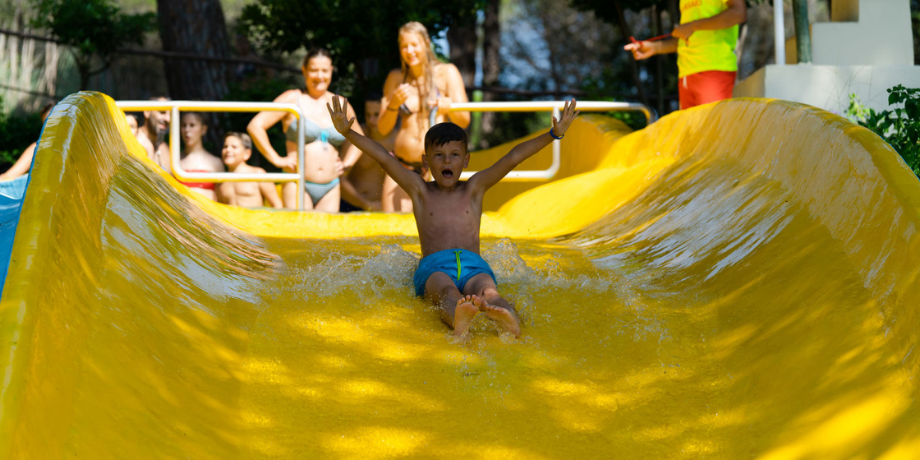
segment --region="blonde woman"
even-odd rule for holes
[[[431,41],[426,28],[418,22],[409,22],[399,29],[399,43],[401,68],[391,71],[386,80],[381,103],[383,108],[378,123],[378,129],[381,135],[388,135],[400,117],[403,121],[395,141],[395,157],[407,168],[426,178],[427,172],[423,163],[425,134],[431,126],[430,117],[432,110],[436,113],[435,122],[451,122],[465,128],[470,124],[470,112],[448,112],[452,102],[467,102],[466,90],[457,66],[439,61],[432,50]],[[412,203],[407,195],[389,175],[384,181],[382,196],[382,209],[386,212],[412,212]]]

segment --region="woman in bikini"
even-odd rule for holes
[[[202,145],[202,137],[206,134],[208,127],[204,118],[201,114],[193,112],[186,112],[181,116],[180,132],[185,149],[181,152],[180,166],[185,172],[198,173],[224,172],[225,168],[221,159],[206,151]],[[181,182],[192,190],[212,200],[216,200],[215,183],[200,182]]]
[[[258,113],[248,125],[247,130],[256,146],[271,163],[287,172],[297,172],[297,129],[304,129],[305,147],[305,162],[304,169],[306,194],[304,198],[305,209],[338,213],[340,201],[340,176],[354,165],[362,153],[334,129],[326,104],[331,102],[334,94],[328,91],[333,71],[332,59],[326,50],[316,49],[309,52],[303,61],[302,68],[306,89],[288,90],[276,98],[273,102],[296,104],[303,110],[304,118],[299,126],[293,114],[277,111],[266,111]],[[282,157],[272,148],[266,130],[282,120],[285,134],[287,155]],[[283,185],[282,196],[285,208],[296,209],[297,183],[291,182]],[[348,117],[355,117],[352,107],[347,104]],[[346,154],[340,161],[340,150]]]
[[[402,124],[395,142],[395,157],[406,167],[427,178],[427,171],[423,171],[424,137],[430,127],[430,116],[432,111],[436,111],[435,123],[450,121],[465,129],[470,123],[470,112],[448,112],[451,102],[468,102],[464,84],[459,70],[452,64],[439,62],[432,49],[430,38],[425,27],[417,22],[410,22],[399,28],[399,41],[401,68],[391,71],[385,82],[382,101],[383,110],[378,121],[378,131],[385,136],[395,127],[398,116],[402,116]],[[410,197],[388,176],[383,183],[382,209],[386,212],[412,212]]]

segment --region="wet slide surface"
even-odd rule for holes
[[[497,210],[484,215],[482,253],[526,322],[522,341],[503,339],[485,319],[476,319],[469,344],[452,343],[433,309],[412,294],[411,279],[420,251],[412,216],[362,215],[337,216],[242,210],[204,202],[152,168],[128,133],[118,108],[100,94],[82,93],[62,101],[47,121],[19,222],[0,310],[0,450],[0,457],[14,459],[91,458],[291,459],[296,458],[638,458],[785,459],[920,458],[917,338],[920,291],[920,184],[882,140],[834,115],[782,101],[735,100],[672,115],[635,134],[603,117],[581,116],[563,142],[563,178],[540,187],[498,189],[487,199]],[[502,146],[473,163],[502,153]]]

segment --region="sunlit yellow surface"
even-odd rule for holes
[[[762,100],[730,101],[675,114],[634,135],[607,118],[582,116],[565,137],[561,180],[542,186],[503,186],[489,195],[492,210],[483,218],[483,255],[496,271],[502,292],[514,300],[526,323],[522,341],[502,340],[485,320],[475,323],[470,344],[453,344],[432,309],[414,297],[409,283],[419,255],[412,216],[311,214],[241,210],[204,202],[150,166],[110,100],[85,92],[62,101],[47,122],[21,219],[0,310],[0,459],[448,458],[551,459],[609,458],[672,459],[920,459],[918,308],[920,297],[920,185],[889,147],[872,134],[828,113],[790,103]],[[473,160],[481,163],[507,146]]]

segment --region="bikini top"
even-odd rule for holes
[[[399,108],[399,113],[405,116],[411,116],[414,112],[406,105],[408,104],[402,103]],[[440,92],[436,85],[435,88],[435,98],[440,98]],[[403,83],[407,83],[408,75],[404,73],[403,78]],[[432,111],[435,115],[429,117],[433,120],[436,118],[436,110]],[[432,127],[434,124],[432,121],[431,125]]]
[[[304,126],[304,140],[306,144],[319,140],[320,141],[338,147],[347,139],[333,127],[321,128],[310,119],[304,118],[300,124]],[[298,123],[292,122],[285,133],[286,139],[291,142],[297,142],[298,128]],[[303,109],[300,97],[298,97],[298,104]]]

